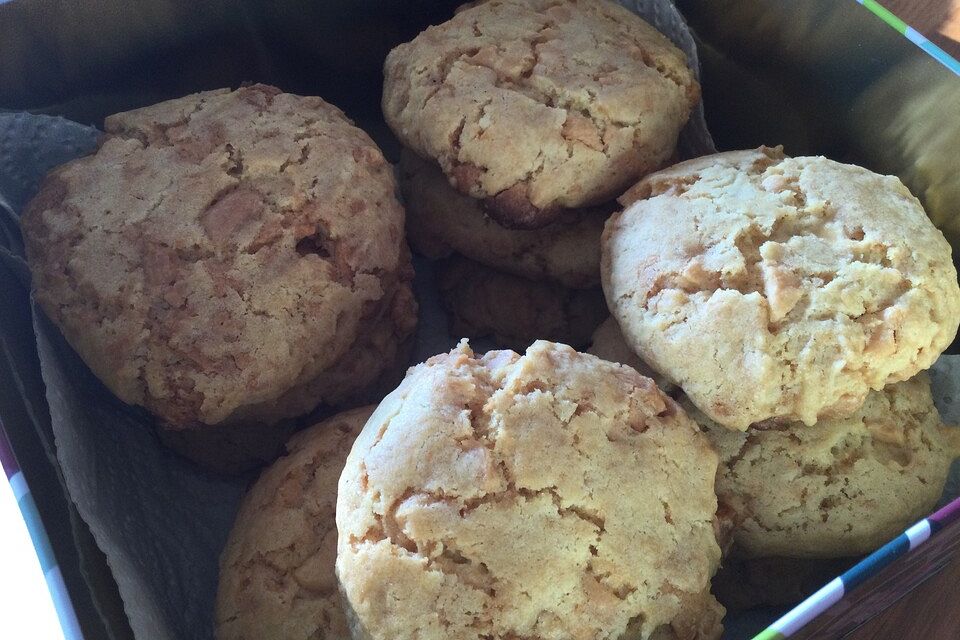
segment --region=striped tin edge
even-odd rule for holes
[[[0,423],[0,464],[12,489],[37,555],[65,640],[83,640],[83,636],[61,572],[28,485],[15,457],[1,420]]]
[[[928,39],[922,34],[908,25],[900,18],[875,0],[856,0],[862,5],[929,55],[960,77],[960,63],[940,47]]]
[[[753,640],[782,640],[794,634],[849,593],[897,559],[916,549],[951,522],[960,521],[960,498],[956,498],[939,510],[908,528],[906,531],[863,559],[840,576],[834,579],[753,638]]]

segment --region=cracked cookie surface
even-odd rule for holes
[[[417,366],[374,412],[348,458],[338,489],[337,522],[339,533],[337,575],[354,621],[354,639],[476,639],[543,638],[592,640],[647,637],[718,638],[722,610],[707,590],[721,554],[712,529],[717,504],[712,488],[717,459],[703,435],[672,400],[634,371],[557,344],[538,341],[522,356],[510,351],[492,351],[479,358],[464,344]]]
[[[660,390],[667,394],[672,394],[676,387],[637,356],[626,342],[616,321],[613,317],[609,317],[596,328],[591,339],[591,344],[587,352],[608,361],[625,365],[652,379],[657,385]]]
[[[898,179],[819,157],[786,158],[779,149],[760,148],[754,151],[729,152],[685,162],[645,178],[621,198],[627,209],[609,218],[603,235],[601,273],[608,303],[629,344],[643,360],[678,384],[698,407],[720,424],[737,430],[770,418],[814,424],[820,418],[851,414],[862,404],[869,390],[907,379],[930,366],[954,338],[960,318],[960,292],[948,242],[927,218],[921,206]]]
[[[554,223],[537,230],[506,229],[487,215],[479,202],[454,190],[438,168],[405,149],[400,160],[400,181],[407,213],[407,234],[413,248],[431,259],[448,257],[455,252],[490,267],[534,280],[548,280],[573,288],[590,288],[600,285],[600,240],[605,219],[614,211],[612,206],[567,211]]]
[[[539,338],[581,347],[588,344],[592,333],[608,314],[601,288],[571,289],[555,283],[531,280],[482,265],[457,255],[436,263],[436,277],[441,303],[448,316],[451,336],[472,338],[491,335],[498,346],[522,350]]]
[[[337,541],[335,514],[338,480],[351,447],[373,410],[372,406],[341,413],[294,436],[287,445],[288,454],[266,469],[244,498],[222,557],[215,618],[215,640],[344,640],[350,637],[347,621],[339,601],[335,568]]]
[[[107,117],[105,136],[97,152],[53,170],[24,214],[23,227],[37,300],[98,377],[125,402],[146,407],[173,427],[239,422],[274,405],[284,393],[320,375],[348,350],[367,319],[378,315],[399,281],[411,277],[403,252],[403,211],[396,198],[393,171],[375,144],[337,109],[319,98],[297,96],[257,84],[234,91],[210,91]],[[323,399],[314,398],[310,407],[287,406],[287,416],[305,412]]]
[[[383,109],[386,120],[401,141],[422,156],[437,161],[451,183],[460,192],[482,200],[488,212],[505,225],[530,229],[553,222],[562,208],[576,208],[607,201],[641,175],[660,166],[673,153],[677,137],[699,95],[699,88],[681,50],[630,10],[607,0],[491,0],[462,8],[449,22],[429,28],[412,41],[396,47],[386,58]]]
[[[262,406],[239,423],[207,425],[189,429],[162,428],[158,430],[161,441],[167,446],[204,467],[222,473],[235,474],[273,461],[300,420],[280,420],[276,418],[289,412],[291,406],[309,408],[316,404],[316,398],[323,398],[326,412],[332,407],[344,409],[379,401],[403,379],[412,350],[417,314],[417,306],[410,283],[400,282],[382,316],[374,318],[358,329],[359,337],[339,359],[314,379],[306,381],[289,390],[272,403]]]
[[[704,430],[721,457],[716,484],[717,499],[735,514],[733,555],[743,558],[782,556],[800,558],[824,558],[852,556],[873,551],[929,512],[941,496],[951,462],[960,454],[960,428],[943,426],[932,399],[929,378],[924,372],[913,378],[870,393],[861,408],[850,417],[823,420],[814,425],[761,423],[743,432],[730,431],[714,423],[684,399],[681,403]]]

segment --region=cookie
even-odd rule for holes
[[[354,445],[340,480],[337,508],[338,541],[337,575],[354,623],[354,638],[403,639],[611,638],[644,637],[665,626],[677,638],[717,638],[722,610],[706,590],[721,555],[712,531],[717,502],[712,489],[717,457],[702,434],[677,405],[637,372],[554,343],[538,341],[523,354],[494,350],[479,358],[464,344],[411,369],[402,384],[380,404]]]
[[[273,412],[277,418],[305,413],[324,398],[277,405],[279,398],[321,375],[344,355],[404,278],[403,217],[392,169],[374,143],[337,109],[319,98],[294,96],[265,85],[206,92],[106,118],[106,135],[95,153],[54,169],[24,213],[22,222],[36,299],[97,376],[124,402],[144,406],[172,427],[241,423],[256,415]]]
[[[360,331],[360,336],[340,359],[316,378],[293,389],[279,399],[274,406],[263,406],[264,412],[239,423],[212,425],[186,429],[160,428],[159,435],[164,444],[204,467],[222,473],[234,474],[258,467],[275,459],[289,436],[302,421],[276,419],[285,411],[288,404],[307,406],[317,398],[323,398],[327,406],[319,411],[329,413],[333,407],[345,408],[378,402],[403,379],[412,351],[417,308],[410,285],[404,282],[394,293],[386,317],[376,319]]]
[[[600,238],[605,220],[612,212],[612,206],[567,211],[555,222],[538,230],[518,230],[506,228],[487,216],[479,202],[454,190],[437,167],[404,150],[400,162],[400,182],[407,213],[407,235],[414,249],[429,258],[438,259],[457,253],[481,264],[533,280],[547,280],[574,288],[590,288],[600,285]]]
[[[587,352],[602,359],[631,367],[643,375],[651,378],[664,393],[671,394],[676,390],[676,386],[650,367],[633,352],[624,339],[621,331],[615,319],[609,317],[601,323],[593,333],[590,346]]]
[[[772,557],[825,558],[852,556],[873,551],[930,511],[942,494],[951,462],[960,450],[960,430],[943,426],[932,399],[929,380],[925,373],[869,394],[861,408],[848,418],[824,419],[813,426],[769,422],[755,425],[745,432],[736,432],[717,425],[685,400],[681,402],[692,418],[700,424],[721,457],[715,488],[720,502],[735,513],[733,555],[742,558]]]
[[[445,23],[431,28],[389,52],[384,67],[383,111],[386,121],[403,144],[423,157],[436,161],[457,191],[483,201],[488,213],[507,227],[537,228],[556,220],[562,210],[602,203],[616,196],[639,176],[658,167],[673,153],[679,133],[699,97],[699,87],[683,53],[665,37],[631,11],[608,0],[493,0],[466,7]]]
[[[351,446],[374,408],[365,407],[340,414],[296,435],[287,445],[288,453],[263,473],[244,498],[220,561],[220,576],[216,605],[214,637],[219,640],[346,640],[349,636],[347,621],[339,601],[335,568],[337,537],[335,514],[338,480]]]
[[[450,333],[457,337],[475,337],[492,336],[498,345],[522,350],[538,339],[546,339],[578,347],[587,345],[594,330],[608,315],[601,288],[570,289],[557,284],[535,281],[487,267],[458,256],[437,263],[437,281],[441,303],[448,314]]]
[[[819,157],[786,158],[779,149],[761,148],[698,158],[646,177],[622,199],[636,201],[607,221],[602,242],[602,278],[608,303],[629,344],[642,359],[680,385],[694,403],[718,423],[737,430],[770,418],[814,424],[818,419],[855,413],[869,392],[908,378],[931,365],[954,338],[960,319],[960,291],[949,245],[925,215],[921,205],[898,179]]]

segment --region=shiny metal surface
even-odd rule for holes
[[[794,2],[707,0],[679,0],[678,4],[701,39],[704,64],[704,96],[707,118],[719,146],[730,148],[782,143],[790,154],[821,154],[900,176],[957,249],[960,249],[960,80],[854,1],[804,0]]]

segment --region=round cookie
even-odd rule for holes
[[[633,12],[610,1],[574,2],[570,0],[491,0],[460,9],[448,22],[429,28],[410,42],[398,46],[386,57],[383,109],[386,120],[403,144],[425,158],[436,160],[454,188],[483,202],[488,212],[505,226],[536,229],[555,220],[562,208],[578,208],[612,199],[639,176],[660,166],[673,153],[679,132],[699,97],[699,87],[682,51]]]
[[[454,190],[437,167],[421,159],[408,150],[403,150],[400,163],[400,183],[407,212],[407,235],[414,249],[432,259],[447,257],[455,252],[481,264],[533,280],[548,280],[573,288],[590,288],[600,285],[600,238],[605,220],[612,211],[612,207],[597,207],[577,211],[567,210],[556,222],[537,230],[507,229],[487,216],[479,202]]]
[[[834,558],[871,552],[930,511],[941,496],[951,463],[960,451],[960,429],[944,427],[934,405],[926,373],[870,393],[861,408],[850,417],[820,420],[816,425],[761,423],[744,432],[731,431],[711,421],[685,399],[680,402],[704,430],[721,457],[715,486],[719,502],[734,513],[733,555],[744,558],[783,556],[798,558]]]
[[[492,336],[498,345],[522,350],[538,339],[546,339],[578,347],[588,345],[593,330],[609,315],[600,287],[589,289],[570,289],[550,282],[536,281],[496,270],[455,255],[437,264],[437,281],[441,302],[448,315],[451,334],[458,337],[475,337]]]
[[[380,404],[353,447],[339,482],[337,512],[339,539],[337,573],[357,639],[419,639],[596,638],[647,637],[659,628],[662,638],[717,638],[722,610],[706,589],[721,555],[712,531],[716,502],[713,490],[716,456],[694,423],[646,378],[629,369],[551,342],[538,341],[522,356],[510,351],[493,351],[477,358],[465,343],[412,369],[403,383]]]
[[[302,421],[288,420],[275,421],[275,416],[283,413],[287,404],[307,407],[314,398],[323,398],[326,406],[320,411],[329,414],[331,407],[345,408],[378,402],[402,380],[412,351],[417,307],[410,284],[405,282],[395,290],[386,314],[369,323],[369,328],[361,328],[360,336],[340,359],[316,378],[293,389],[279,399],[275,406],[263,406],[263,413],[249,417],[245,422],[176,429],[160,426],[159,435],[164,444],[204,467],[222,473],[238,473],[273,461],[287,439]],[[316,411],[307,416],[316,420]]]
[[[629,366],[645,376],[651,378],[664,393],[671,394],[676,390],[676,386],[650,367],[633,352],[624,339],[621,331],[614,318],[609,317],[599,325],[593,334],[590,347],[586,352],[608,361]]]
[[[294,436],[287,445],[287,455],[265,470],[244,498],[220,561],[220,576],[216,605],[214,637],[218,640],[344,640],[349,638],[348,624],[340,603],[335,570],[337,535],[335,516],[337,485],[344,463],[356,437],[375,407],[364,407],[340,414]]]
[[[909,378],[931,365],[955,336],[960,318],[960,290],[949,244],[927,218],[921,206],[898,179],[819,157],[785,158],[779,149],[762,148],[698,158],[649,176],[623,198],[637,201],[607,220],[602,243],[602,278],[608,304],[632,348],[641,358],[681,386],[693,402],[718,423],[737,430],[770,418],[814,424],[818,419],[854,413],[870,391]]]
[[[396,198],[393,170],[373,142],[338,110],[319,98],[294,96],[265,85],[206,92],[106,118],[106,136],[95,153],[53,170],[23,215],[24,234],[38,302],[97,376],[124,402],[143,406],[174,427],[242,422],[272,406],[280,409],[278,417],[303,414],[324,398],[310,396],[308,405],[289,402],[278,408],[277,399],[323,373],[344,355],[403,278],[403,210]]]

